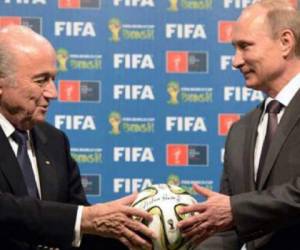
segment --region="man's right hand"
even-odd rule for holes
[[[84,207],[81,222],[81,234],[93,234],[105,237],[118,239],[130,249],[139,249],[152,250],[152,245],[150,239],[155,238],[155,232],[154,232],[146,226],[137,220],[134,220],[133,217],[138,217],[148,221],[152,221],[152,216],[148,213],[139,209],[131,207],[130,206],[136,198],[136,193],[114,201],[101,204],[97,204],[89,207]]]

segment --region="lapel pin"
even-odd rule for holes
[[[50,165],[50,161],[46,160],[48,161],[45,161],[46,166],[47,165]]]

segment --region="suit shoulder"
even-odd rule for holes
[[[58,129],[49,123],[47,122],[42,122],[44,123],[40,123],[35,126],[35,129],[39,131],[48,136],[52,136],[56,137],[57,136],[61,137],[61,136],[65,137],[65,133],[62,131]]]
[[[234,125],[239,126],[243,126],[249,124],[249,123],[257,113],[258,112],[260,112],[260,108],[258,107],[255,108],[248,112],[246,114],[241,116],[240,120],[238,120],[238,121],[234,123]]]

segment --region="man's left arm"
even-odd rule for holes
[[[212,191],[194,184],[195,191],[207,198],[206,201],[182,208],[181,212],[184,213],[194,212],[194,215],[178,223],[179,228],[183,234],[183,236],[192,240],[193,244],[198,244],[215,233],[235,228],[240,238],[245,241],[249,241],[258,238],[271,232],[291,225],[291,224],[300,223],[300,177],[297,177],[289,182],[281,185],[271,187],[263,191],[256,191],[229,196]]]

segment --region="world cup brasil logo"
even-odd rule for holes
[[[111,41],[115,42],[119,42],[120,40],[120,36],[121,24],[120,20],[116,18],[111,18],[109,22],[108,27],[112,35],[110,39]]]
[[[174,185],[179,186],[180,184],[180,180],[179,176],[175,175],[176,174],[173,174],[169,175],[169,176],[167,180],[167,184],[170,185]]]
[[[67,67],[67,62],[69,58],[69,54],[67,50],[63,48],[59,48],[61,49],[58,49],[56,53],[56,57],[58,64],[58,70],[64,72],[68,70]]]
[[[178,82],[176,81],[170,81],[167,86],[167,91],[170,97],[170,98],[167,103],[173,105],[177,105],[179,104],[178,99],[178,95],[180,91],[180,86]]]
[[[175,12],[178,11],[178,0],[169,0],[169,5],[170,3],[168,10],[171,11]]]
[[[113,111],[109,114],[109,118],[108,119],[110,124],[112,128],[110,132],[111,134],[115,135],[119,135],[120,133],[120,129],[121,117],[120,113],[116,112],[117,111]]]

